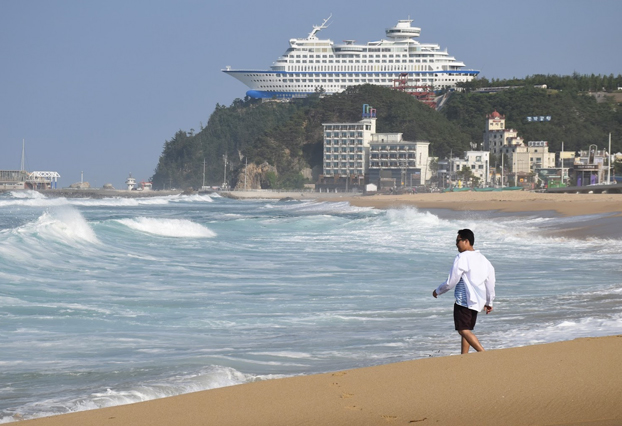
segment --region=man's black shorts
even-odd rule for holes
[[[454,316],[455,330],[473,330],[475,326],[478,312],[457,304],[454,304]]]

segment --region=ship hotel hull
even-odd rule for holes
[[[422,44],[413,39],[420,36],[420,28],[411,26],[411,20],[400,20],[396,26],[386,29],[387,40],[382,40],[365,44],[356,44],[354,40],[347,40],[342,44],[336,45],[330,40],[317,38],[316,34],[322,29],[327,28],[330,17],[321,25],[313,27],[313,31],[305,38],[291,39],[289,49],[267,70],[237,70],[226,67],[223,72],[237,79],[250,88],[246,94],[253,98],[265,98],[288,99],[295,97],[303,97],[315,93],[333,94],[344,91],[349,86],[369,84],[401,89],[407,92],[412,91],[438,90],[455,87],[457,83],[470,81],[478,75],[480,71],[465,69],[465,64],[457,60],[435,44]]]

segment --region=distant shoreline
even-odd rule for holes
[[[147,191],[135,191],[108,189],[73,189],[65,188],[61,189],[36,190],[43,195],[53,197],[76,198],[92,198],[96,199],[120,197],[123,198],[139,198],[163,196],[178,195],[183,194],[182,190]]]

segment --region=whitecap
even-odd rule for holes
[[[120,219],[116,221],[132,229],[149,234],[168,237],[191,238],[210,238],[216,236],[214,232],[202,225],[185,219],[170,219],[158,218],[139,217],[128,219]]]
[[[45,211],[36,221],[21,226],[13,230],[13,233],[28,237],[37,237],[45,240],[49,240],[63,243],[71,245],[77,242],[96,243],[100,243],[95,233],[79,211],[69,205],[53,207]]]

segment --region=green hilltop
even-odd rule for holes
[[[525,140],[547,140],[551,151],[559,151],[563,141],[565,150],[586,149],[591,143],[606,148],[608,133],[612,133],[612,152],[622,151],[622,111],[620,102],[607,95],[590,96],[578,85],[591,77],[574,75],[569,77],[549,76],[533,76],[523,80],[489,81],[482,79],[464,85],[464,92],[452,92],[441,110],[437,111],[419,102],[408,94],[373,85],[354,86],[341,93],[329,96],[318,94],[288,102],[263,102],[249,98],[234,100],[230,106],[217,105],[206,126],[197,133],[180,130],[165,144],[152,180],[155,189],[201,187],[205,168],[205,185],[222,185],[224,178],[224,156],[228,160],[227,181],[232,188],[237,184],[238,173],[245,165],[266,163],[274,169],[273,177],[262,183],[262,187],[283,188],[301,188],[304,182],[302,170],[321,172],[323,135],[322,123],[360,121],[363,104],[368,104],[377,110],[377,132],[403,133],[405,141],[425,140],[430,142],[430,155],[442,158],[470,149],[470,142],[481,143],[486,115],[496,111],[506,116],[506,127],[516,129]],[[476,90],[487,85],[514,87],[494,93],[481,93]],[[527,116],[552,116],[551,122],[527,122]],[[609,86],[622,85],[622,76],[606,78]],[[603,80],[601,76],[590,84],[601,85]],[[547,89],[533,87],[547,84]]]

